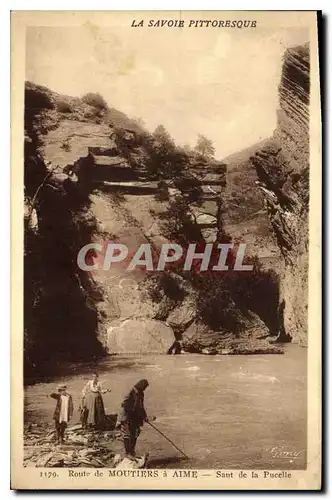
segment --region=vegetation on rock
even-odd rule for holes
[[[91,92],[86,94],[82,97],[82,101],[100,110],[107,110],[108,106],[104,98],[98,93],[93,93]]]
[[[89,198],[83,193],[73,187],[70,182],[59,182],[56,175],[56,169],[52,169],[45,164],[41,151],[44,135],[51,129],[58,125],[56,118],[48,115],[44,110],[53,110],[53,103],[48,90],[27,84],[25,98],[25,145],[24,176],[26,213],[24,243],[25,250],[24,263],[24,366],[26,376],[37,376],[45,371],[49,372],[53,364],[66,359],[83,359],[103,354],[103,349],[96,337],[99,319],[94,304],[98,298],[94,284],[85,273],[81,272],[76,264],[76,255],[81,246],[91,241],[96,227],[95,221],[89,210]],[[31,227],[31,212],[32,208],[37,212],[37,227]]]
[[[213,157],[215,153],[215,149],[212,141],[207,138],[203,135],[200,134],[198,137],[196,147],[195,145],[195,150],[204,157],[212,158]]]
[[[82,99],[61,96],[42,87],[27,83],[25,102],[25,197],[28,213],[25,222],[25,370],[28,376],[51,370],[51,365],[60,360],[90,359],[105,354],[106,334],[116,308],[110,297],[107,278],[98,279],[79,269],[76,263],[77,253],[83,245],[99,239],[121,240],[120,234],[130,233],[131,238],[150,242],[158,255],[158,245],[145,226],[146,219],[153,221],[157,228],[157,237],[185,246],[192,242],[202,246],[210,236],[215,243],[232,241],[223,228],[223,193],[225,165],[213,159],[213,143],[201,135],[195,150],[178,146],[162,124],[150,134],[139,120],[131,120],[122,113],[108,106],[100,94],[88,94]],[[158,305],[157,311],[148,315],[146,320],[169,322],[179,338],[194,320],[219,338],[229,331],[233,340],[242,335],[256,313],[274,334],[277,329],[278,284],[274,273],[262,270],[256,258],[254,271],[249,273],[190,273],[174,267],[163,274],[147,275],[144,286],[150,300]],[[138,208],[139,194],[145,189],[154,192],[147,207],[143,205],[141,216]],[[107,177],[109,171],[119,176],[112,186],[96,179],[97,172]],[[45,159],[47,148],[52,148],[49,157],[59,157],[62,165],[47,165]],[[37,225],[31,225],[32,210],[36,213]],[[127,194],[135,190],[135,201]],[[101,212],[96,211],[99,201],[102,207]],[[144,306],[140,312],[140,322],[144,311]],[[127,182],[120,182],[123,175]],[[93,145],[93,133],[97,142]]]

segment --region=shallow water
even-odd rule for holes
[[[306,458],[306,373],[307,349],[287,345],[283,355],[218,356],[190,355],[173,356],[157,355],[122,357],[118,356],[110,357],[98,363],[98,369],[103,386],[113,390],[104,396],[106,413],[117,413],[123,396],[139,378],[147,378],[150,383],[145,399],[148,415],[158,417],[154,424],[190,456],[190,460],[180,460],[181,454],[152,428],[145,424],[137,446],[137,453],[150,452],[151,467],[240,469],[251,468],[305,468]],[[68,384],[68,391],[72,394],[76,409],[73,422],[79,421],[78,407],[81,401],[81,391],[96,365],[80,364],[64,368],[62,377],[28,386],[25,391],[25,420],[39,423],[52,422],[54,401],[46,396],[61,382]]]

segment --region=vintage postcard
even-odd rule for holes
[[[321,486],[321,135],[318,28],[318,12],[144,11],[70,12],[12,11],[12,372],[11,485],[12,489],[189,490],[318,490]]]

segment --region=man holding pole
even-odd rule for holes
[[[136,442],[140,432],[140,428],[143,426],[144,422],[148,422],[147,415],[144,406],[144,391],[149,385],[148,381],[145,378],[136,383],[129,393],[124,399],[121,406],[122,408],[121,412],[118,418],[117,426],[121,428],[126,456],[133,461],[135,458],[135,452]]]
[[[187,459],[189,458],[177,445],[155,426],[150,422],[155,420],[155,417],[149,420],[146,413],[144,405],[144,391],[150,385],[146,379],[143,379],[137,382],[129,393],[124,399],[121,405],[122,409],[117,422],[116,427],[120,427],[122,433],[126,455],[130,460],[135,460],[135,448],[137,439],[140,433],[140,429],[144,422],[148,423],[149,425],[169,442]]]

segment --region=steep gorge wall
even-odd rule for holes
[[[310,69],[309,44],[286,50],[284,58],[281,81],[279,86],[280,106],[277,116],[278,124],[271,141],[252,157],[252,162],[257,171],[259,186],[264,193],[271,222],[283,260],[280,283],[280,309],[284,325],[280,332],[281,340],[291,337],[293,342],[305,345],[307,338],[308,280],[308,221],[309,199],[309,112],[310,90]]]
[[[33,301],[28,316],[32,318],[41,317],[33,329],[27,324],[27,346],[31,345],[31,362],[40,356],[35,339],[42,354],[49,358],[51,354],[43,347],[48,338],[55,358],[82,359],[104,354],[106,347],[109,352],[165,352],[171,341],[182,336],[185,350],[202,353],[207,346],[215,353],[280,352],[269,345],[267,337],[276,330],[273,319],[277,303],[277,285],[272,277],[256,269],[251,276],[216,276],[187,274],[176,268],[170,272],[149,274],[139,268],[128,272],[125,265],[113,266],[111,270],[88,273],[77,268],[76,256],[83,244],[118,242],[126,244],[132,256],[142,243],[150,243],[157,254],[163,242],[177,242],[186,247],[191,242],[202,244],[224,241],[222,200],[226,184],[226,165],[207,156],[179,148],[165,131],[158,135],[137,128],[113,109],[95,109],[81,100],[58,95],[45,88],[27,83],[26,115],[31,101],[32,116],[27,121],[38,138],[38,147],[33,147],[32,158],[26,155],[26,198],[31,200],[38,186],[46,175],[47,183],[43,183],[36,202],[36,236],[46,241],[53,260],[43,258],[44,251],[40,244],[36,262],[27,269],[42,270],[43,280],[40,285],[33,276],[34,291],[41,292],[43,301]],[[40,178],[28,189],[36,156],[44,163]],[[48,301],[48,309],[45,315],[44,299]]]
[[[183,160],[177,173],[161,180],[151,167],[151,155],[148,138],[129,121],[118,123],[112,109],[105,110],[104,115],[96,114],[89,106],[77,99],[58,95],[45,88],[27,82],[26,89],[26,116],[32,108],[32,116],[27,120],[38,134],[39,146],[32,151],[33,160],[38,154],[45,164],[39,183],[49,174],[48,182],[41,188],[36,205],[36,234],[44,236],[44,228],[48,229],[48,241],[56,257],[66,249],[73,269],[73,278],[78,294],[82,295],[82,319],[84,306],[93,314],[94,323],[90,326],[86,320],[81,331],[75,305],[71,299],[72,293],[65,293],[69,286],[63,288],[57,283],[66,281],[61,274],[69,269],[67,264],[58,269],[56,259],[52,276],[43,284],[52,300],[52,306],[44,317],[46,323],[56,315],[65,324],[61,329],[66,340],[71,339],[71,350],[75,349],[77,335],[99,342],[111,352],[165,352],[174,340],[174,332],[178,327],[183,328],[191,321],[195,311],[192,296],[182,289],[184,285],[180,277],[170,279],[178,294],[188,298],[172,300],[162,293],[161,300],[153,301],[146,288],[150,286],[147,273],[140,270],[128,272],[124,266],[114,266],[113,270],[88,273],[76,269],[76,255],[80,247],[91,242],[120,242],[128,247],[129,255],[133,255],[142,243],[151,243],[158,251],[162,243],[169,241],[170,235],[165,235],[161,226],[168,220],[168,230],[173,226],[173,207],[184,211],[189,225],[195,227],[198,238],[207,241],[215,241],[218,231],[219,200],[225,177],[224,164],[187,155],[170,145],[174,162]],[[68,206],[74,219],[80,218],[81,234],[75,234],[64,211]],[[69,353],[66,341],[57,345],[58,336],[48,329],[55,351],[59,348]],[[38,323],[35,336],[43,351],[44,337]],[[53,307],[55,294],[59,292],[67,307],[59,301],[59,308]],[[26,171],[26,186],[31,178],[31,160]],[[86,346],[81,343],[87,356],[93,353],[93,346]],[[48,203],[52,196],[61,197],[60,204]],[[38,184],[36,183],[26,195],[31,200]],[[65,310],[70,317],[77,317],[78,324],[66,320]],[[34,269],[41,267],[42,258],[39,254]],[[50,216],[46,217],[46,206],[52,207]],[[35,307],[31,307],[31,316],[36,316]],[[43,303],[36,308],[43,314]],[[31,340],[31,327],[26,337]],[[31,359],[35,358],[33,349]]]
[[[256,171],[252,167],[251,157],[258,151],[262,149],[269,144],[270,139],[266,139],[244,150],[235,153],[223,160],[227,165],[227,182],[225,190],[223,194],[223,216],[224,230],[234,238],[246,244],[246,253],[249,255],[256,255],[261,265],[266,269],[272,268],[277,272],[279,271],[280,253],[279,248],[276,243],[276,239],[271,229],[271,225],[267,211],[264,194],[257,189],[257,185],[258,177]]]
[[[68,360],[78,360],[91,359],[104,355],[106,351],[95,335],[99,320],[95,305],[96,287],[90,278],[76,267],[76,255],[82,244],[90,240],[95,227],[95,221],[89,210],[90,202],[87,194],[68,189],[67,176],[63,175],[58,165],[47,160],[44,153],[44,139],[49,132],[58,128],[60,117],[56,111],[51,92],[45,88],[27,84],[25,90],[24,198],[24,372],[26,377],[31,378],[56,370],[58,363]]]
[[[141,244],[149,243],[158,254],[162,244],[171,241],[163,229],[163,216],[172,212],[172,206],[178,202],[185,200],[185,209],[189,220],[196,221],[195,226],[199,232],[201,238],[207,241],[217,237],[218,203],[221,189],[224,183],[225,172],[224,165],[194,164],[189,171],[184,170],[181,175],[188,176],[188,183],[180,178],[160,181],[151,179],[151,174],[144,165],[139,168],[134,168],[117,145],[111,150],[105,150],[105,147],[89,147],[89,156],[82,157],[72,166],[80,180],[84,169],[93,174],[93,180],[96,188],[90,196],[92,202],[91,209],[98,222],[98,232],[94,238],[100,241],[100,235],[107,239],[126,244],[132,257]],[[193,304],[183,315],[183,310],[188,304],[190,294],[184,302],[168,300],[164,293],[161,301],[153,301],[147,289],[152,286],[146,271],[137,269],[132,271],[125,269],[130,262],[126,261],[123,265],[114,266],[108,271],[94,271],[93,277],[103,291],[103,299],[97,306],[104,318],[99,336],[104,339],[109,351],[113,353],[156,352],[165,353],[175,339],[174,334],[177,327],[184,329],[194,315]],[[187,192],[189,186],[192,181],[200,194],[199,199],[189,199],[193,191]],[[180,277],[174,275],[171,279],[175,288],[184,286]],[[143,155],[134,142],[129,144],[131,154]],[[97,184],[95,175],[103,174],[103,180]]]

